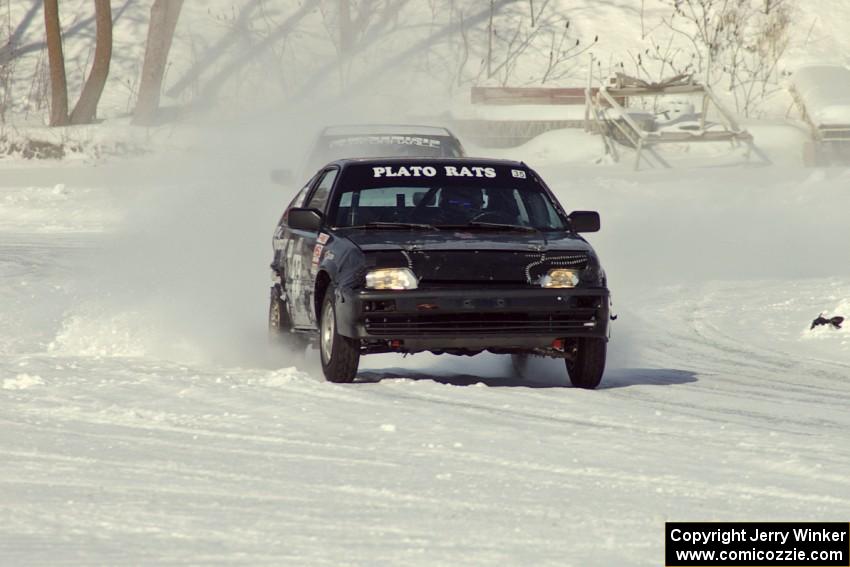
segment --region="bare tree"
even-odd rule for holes
[[[12,96],[12,78],[14,74],[15,60],[14,54],[15,46],[15,42],[12,29],[10,7],[7,1],[5,13],[5,22],[0,23],[0,125],[5,124],[6,114],[11,106]],[[10,55],[8,60],[2,55],[6,53]]]
[[[481,57],[471,58],[467,52],[462,53],[461,72],[452,73],[459,78],[464,76],[463,68],[468,60],[480,60],[485,71],[466,78],[477,83],[483,78],[490,82],[498,82],[501,86],[553,82],[571,75],[577,68],[577,58],[597,44],[598,36],[591,42],[582,42],[571,28],[569,19],[548,0],[527,3],[530,13],[513,1],[499,3],[490,0],[486,28],[472,29],[464,25],[459,31],[465,47]],[[541,74],[537,74],[541,61],[547,63]],[[456,51],[449,56],[459,56]]]
[[[58,0],[44,0],[44,10],[46,39],[50,71],[51,89],[50,126],[60,126],[68,123],[68,108],[67,85],[58,10]]]
[[[554,30],[551,34],[551,42],[547,62],[547,66],[539,81],[544,84],[548,81],[556,81],[571,73],[574,69],[570,67],[564,67],[563,64],[568,61],[576,59],[580,55],[584,53],[598,43],[598,36],[595,36],[593,42],[583,47],[579,39],[575,39],[574,43],[569,43],[570,39],[568,34],[569,28],[569,21],[567,21],[563,29],[559,35]]]
[[[150,124],[154,121],[159,105],[161,93],[161,87],[165,72],[168,56],[179,16],[182,6],[183,0],[155,0],[151,10],[151,16],[147,38],[146,48],[138,99],[134,113],[133,122],[137,124]]]
[[[91,71],[84,85],[80,97],[69,117],[67,88],[61,30],[59,19],[58,0],[44,0],[45,27],[51,82],[51,109],[49,125],[54,126],[89,123],[95,119],[97,107],[109,72],[112,50],[112,18],[110,0],[95,0],[96,16],[96,43],[94,60]]]
[[[673,68],[682,68],[681,60],[685,59],[685,71],[703,74],[708,85],[720,85],[734,100],[737,110],[746,116],[753,114],[766,96],[780,89],[779,61],[789,44],[792,13],[790,5],[783,0],[761,0],[757,3],[745,0],[667,0],[673,14],[663,19],[664,25],[675,35],[684,40],[689,49],[668,50],[663,56],[653,40],[654,50],[645,54]],[[642,63],[638,56],[636,64],[641,67]]]
[[[338,50],[340,61],[339,71],[340,75],[340,83],[341,89],[347,83],[347,79],[350,72],[350,60],[355,42],[355,23],[352,19],[351,6],[351,0],[338,0],[338,25],[339,29]]]
[[[85,83],[79,99],[70,117],[71,124],[84,124],[93,122],[96,117],[96,110],[108,76],[112,52],[112,18],[110,0],[95,0],[96,14],[96,42],[94,59],[91,71]]]
[[[355,54],[360,51],[371,41],[371,37],[390,26],[403,6],[411,0],[339,0],[327,1],[315,0],[318,4],[325,27],[338,55],[336,67],[340,80],[340,86],[344,87],[349,81],[351,72],[356,59]]]
[[[341,57],[345,57],[354,46],[354,34],[355,36],[354,23],[352,20],[350,0],[339,0],[339,50]]]
[[[493,47],[494,25],[493,26],[494,18],[494,0],[490,0],[489,15],[489,19],[487,31],[488,35],[487,60],[487,78],[489,79],[493,74],[492,68],[493,56]]]

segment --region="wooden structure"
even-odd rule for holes
[[[555,109],[551,109],[541,117],[527,116],[523,119],[485,118],[453,119],[452,125],[461,135],[488,147],[510,147],[522,144],[547,131],[570,128],[585,128],[588,123],[587,116],[582,117],[574,112],[559,112]],[[522,105],[546,107],[560,106],[579,107],[585,104],[586,89],[581,87],[476,87],[471,88],[471,104],[495,107],[518,106]],[[621,103],[626,104],[624,98]]]
[[[850,70],[843,66],[825,65],[803,67],[796,72],[789,83],[789,90],[802,119],[808,127],[812,140],[804,146],[803,159],[807,166],[828,165],[834,162],[843,163],[850,161]]]
[[[535,87],[471,87],[471,103],[476,104],[504,105],[585,105],[586,89],[581,87],[569,88]],[[618,99],[621,105],[625,105],[625,98]],[[592,94],[596,94],[598,89],[592,88]]]
[[[651,83],[619,73],[599,89],[586,88],[585,100],[587,109],[585,114],[604,138],[606,150],[615,160],[619,160],[616,142],[636,149],[635,169],[639,169],[642,159],[650,164],[670,168],[669,164],[654,150],[660,144],[706,142],[728,142],[734,146],[744,144],[747,149],[747,159],[754,153],[765,162],[769,162],[768,158],[755,147],[752,135],[738,124],[733,115],[723,106],[709,87],[695,82],[692,76],[680,75],[659,83]],[[697,116],[697,123],[686,130],[654,129],[652,119],[640,121],[627,111],[622,101],[638,97],[657,97],[694,95],[701,100],[701,110]],[[720,122],[708,122],[706,118],[711,105],[717,110]]]

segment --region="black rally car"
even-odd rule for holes
[[[361,354],[435,352],[470,356],[485,351],[526,356],[531,354],[563,358],[573,386],[596,388],[604,371],[609,320],[609,296],[605,274],[592,247],[577,233],[599,231],[599,214],[580,210],[567,215],[540,177],[523,163],[502,160],[381,158],[340,160],[326,166],[298,193],[280,219],[274,237],[273,281],[268,326],[275,337],[298,348],[317,338],[325,377],[332,382],[350,382],[355,378]]]

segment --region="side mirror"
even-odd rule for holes
[[[601,224],[599,213],[595,211],[574,211],[567,216],[574,231],[579,233],[584,232],[596,232],[600,230]]]
[[[275,169],[270,171],[270,177],[272,182],[276,184],[283,185],[288,185],[292,184],[294,177],[291,170],[287,169]]]
[[[319,211],[315,209],[294,208],[289,211],[286,223],[289,228],[295,230],[299,230],[312,232],[316,232],[321,228],[323,217]]]

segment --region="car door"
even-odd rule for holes
[[[287,225],[284,232],[284,249],[283,253],[285,280],[285,291],[289,313],[296,327],[315,327],[316,319],[313,303],[314,288],[318,265],[316,253],[321,251],[318,231],[295,230]],[[303,207],[317,209],[324,214],[330,194],[339,172],[338,167],[332,167],[323,171],[317,178]]]
[[[309,191],[313,185],[315,179],[315,175],[295,196],[286,208],[277,225],[273,237],[273,247],[274,255],[271,267],[278,272],[281,277],[281,283],[285,285],[285,273],[286,271],[285,258],[287,247],[287,240],[286,223],[289,212],[292,208],[299,208],[303,206]]]

